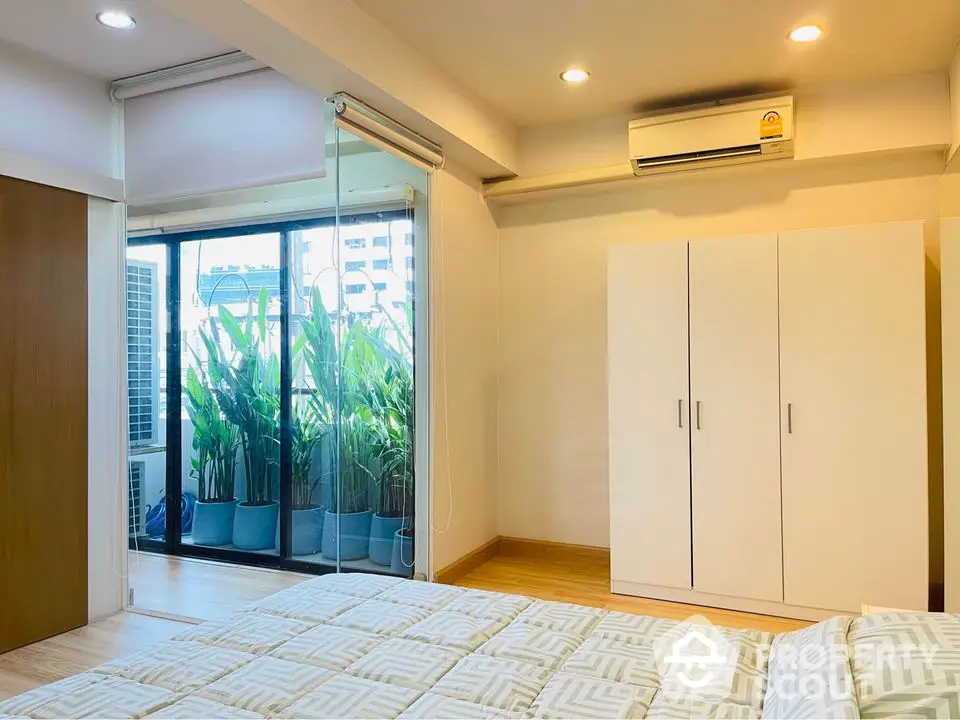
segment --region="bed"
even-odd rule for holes
[[[310,580],[253,604],[225,619],[195,626],[168,642],[0,703],[0,718],[133,717],[168,718],[511,718],[528,717],[561,718],[960,717],[960,619],[946,614],[892,613],[855,618],[838,617],[796,632],[779,634],[720,628],[695,620],[679,622],[511,595],[371,575],[343,574]]]

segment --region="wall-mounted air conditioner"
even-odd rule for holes
[[[794,103],[791,95],[769,99],[719,104],[703,109],[665,114],[635,120],[629,123],[629,146],[634,175],[644,175],[794,157]]]

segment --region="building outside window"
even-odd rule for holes
[[[366,247],[366,238],[350,238],[346,239],[344,243],[347,248],[354,249],[362,249]]]
[[[362,294],[366,288],[366,284],[347,284],[344,289],[345,295],[351,295]]]
[[[389,247],[389,238],[386,236],[378,236],[373,238],[373,247],[381,247],[385,248]]]
[[[387,283],[377,282],[378,283],[373,283],[373,287],[374,291],[378,292],[382,292],[387,290]]]
[[[374,259],[372,266],[374,270],[389,270],[390,266],[390,259]],[[351,263],[347,263],[348,266]],[[350,270],[349,266],[347,269]]]
[[[349,272],[354,271],[359,271],[365,269],[366,265],[366,261],[361,260],[357,261],[347,261],[345,264],[345,271]],[[376,269],[376,260],[373,265]]]

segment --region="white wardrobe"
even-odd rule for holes
[[[928,600],[928,543],[924,249],[922,223],[916,222],[689,241],[648,242],[611,248],[608,279],[608,355],[612,588],[614,592],[815,619],[834,611],[859,612],[863,604],[925,610]]]

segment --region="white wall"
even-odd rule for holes
[[[943,318],[943,429],[945,439],[954,439],[944,443],[944,483],[943,487],[945,578],[945,609],[950,612],[960,612],[960,508],[960,445],[955,440],[960,432],[960,217],[949,217],[942,220],[943,264],[942,302]],[[951,192],[953,204],[960,202],[960,192]]]
[[[932,151],[908,156],[867,158],[856,162],[761,166],[672,176],[632,185],[618,192],[586,192],[563,198],[502,208],[497,214],[500,227],[499,295],[499,533],[506,535],[599,546],[608,546],[606,331],[606,250],[612,244],[674,238],[696,238],[915,219],[932,221],[928,250],[932,264],[938,257],[936,230],[940,214],[939,179],[943,156]]]
[[[124,294],[125,271],[125,209],[122,204],[91,198],[88,204],[88,365],[89,405],[88,490],[89,618],[94,619],[121,610],[126,562],[125,542],[126,534],[126,446]]]
[[[951,125],[951,140],[948,159],[952,159],[958,148],[960,148],[960,46],[958,46],[951,63],[949,70],[949,82]]]
[[[794,90],[796,113],[795,163],[920,148],[946,148],[950,142],[950,100],[947,72],[934,72]],[[528,129],[521,134],[519,154],[523,177],[628,164],[627,128],[631,115]]]
[[[0,147],[0,174],[57,186],[89,194],[118,199],[122,194],[122,184],[119,180],[118,114],[110,97],[107,84],[48,58],[10,44],[0,42]]]
[[[432,570],[440,569],[498,535],[497,500],[498,427],[497,422],[497,374],[498,230],[481,195],[479,181],[450,166],[432,176],[430,241],[432,370],[431,385],[433,437]]]

